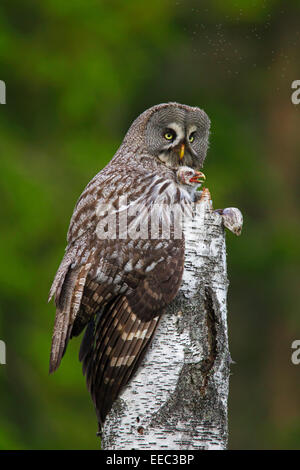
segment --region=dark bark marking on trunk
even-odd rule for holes
[[[204,303],[206,318],[207,332],[208,356],[202,361],[201,368],[203,375],[203,384],[201,388],[201,393],[205,394],[206,387],[209,379],[209,374],[214,365],[217,355],[217,336],[216,323],[218,323],[213,300],[213,296],[211,288],[207,286],[204,291]]]

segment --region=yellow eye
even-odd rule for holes
[[[169,132],[168,132],[164,134],[165,139],[170,140],[174,139],[173,138],[173,134]]]
[[[193,134],[192,133],[189,137],[189,142],[192,143],[193,142],[195,138]]]

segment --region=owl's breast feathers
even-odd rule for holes
[[[152,338],[165,306],[173,300],[180,287],[184,265],[184,239],[174,237],[174,222],[170,215],[173,205],[189,202],[189,195],[177,185],[171,170],[159,173],[142,170],[119,172],[114,165],[108,165],[87,186],[76,205],[70,224],[67,250],[52,284],[49,299],[55,295],[56,313],[50,360],[50,373],[58,368],[70,337],[79,335],[87,325],[80,351],[80,359],[97,412],[100,428],[113,403],[138,367]],[[170,236],[163,237],[161,227],[153,237],[150,213],[153,208],[155,215],[161,223],[172,220]],[[105,237],[102,223],[107,214],[115,215],[116,236]],[[134,235],[137,221],[145,226],[143,236],[131,237],[123,230],[131,228]],[[122,216],[128,211],[127,225],[121,226]]]

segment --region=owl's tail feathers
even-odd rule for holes
[[[86,376],[87,385],[95,405],[98,418],[100,432],[105,419],[113,404],[138,368],[145,354],[152,339],[160,318],[158,314],[148,321],[141,320],[132,310],[125,296],[120,296],[106,309],[105,309],[93,320],[88,325],[81,345],[79,358],[83,365],[83,372]]]
[[[90,267],[90,263],[72,269],[70,265],[65,266],[65,272],[60,272],[63,262],[59,269],[50,292],[51,296],[55,294],[55,302],[57,307],[53,333],[50,357],[50,363],[49,372],[51,373],[55,371],[59,366],[66,349],[71,333],[73,324],[80,307],[83,292],[88,272]]]

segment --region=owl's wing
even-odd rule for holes
[[[106,175],[106,179],[99,182],[97,178],[91,181],[77,203],[70,225],[67,251],[55,278],[49,296],[55,295],[57,309],[51,350],[50,371],[54,371],[59,365],[70,337],[77,335],[88,325],[82,345],[80,354],[89,387],[98,413],[100,427],[113,402],[138,366],[150,342],[164,308],[175,296],[180,286],[184,262],[184,240],[131,240],[107,240],[99,239],[96,232],[99,221],[98,203],[115,201],[123,192],[117,187],[123,177],[119,170],[117,176]],[[164,180],[156,177],[155,184],[149,184],[149,178],[143,177],[138,185],[127,177],[122,190],[129,191],[134,201],[151,192],[155,185],[160,184],[162,190],[165,186]]]
[[[97,314],[96,318],[89,323],[83,339],[80,351],[80,359],[83,363],[83,371],[87,379],[87,384],[96,408],[100,431],[107,414],[115,400],[137,369],[145,354],[156,330],[164,308],[175,296],[178,290],[181,280],[183,268],[183,256],[184,252],[182,241],[170,242],[178,245],[177,256],[169,257],[157,264],[154,270],[145,277],[129,295],[118,295],[112,303]]]
[[[50,363],[50,373],[58,368],[70,337],[79,335],[92,315],[98,311],[101,306],[116,295],[124,286],[124,282],[128,285],[127,279],[124,281],[124,264],[118,263],[113,258],[117,248],[118,240],[101,240],[97,235],[97,226],[101,220],[99,207],[108,207],[113,210],[120,197],[128,192],[133,200],[139,200],[149,186],[149,181],[153,179],[152,175],[139,174],[136,168],[134,175],[127,175],[126,180],[118,166],[109,165],[93,178],[84,190],[76,204],[70,223],[68,234],[68,244],[65,255],[59,267],[50,290],[49,301],[54,296],[57,309],[52,340]],[[97,270],[100,286],[96,284],[97,292],[93,292],[93,299],[84,294],[88,278],[94,278]],[[127,249],[127,258],[136,256],[140,253],[133,249],[131,253]],[[136,184],[136,177],[141,178],[141,184]],[[134,283],[138,281],[132,276]],[[151,259],[151,253],[147,256]]]
[[[112,165],[108,165],[105,169],[101,170],[88,184],[75,205],[67,236],[68,245],[65,254],[56,274],[50,290],[48,301],[54,296],[56,307],[56,314],[52,339],[50,359],[50,373],[58,368],[72,333],[73,325],[81,309],[81,303],[88,275],[95,264],[95,250],[101,242],[96,236],[96,229],[100,219],[97,213],[98,204],[108,205],[114,201],[116,190],[120,184],[123,175],[116,171]],[[85,317],[80,332],[87,322]],[[99,308],[100,302],[96,302],[95,307]],[[104,270],[106,263],[102,263]],[[106,254],[104,249],[104,259]]]
[[[117,175],[114,184],[110,184],[114,176],[104,171],[97,174],[89,183],[81,195],[77,202],[71,219],[67,237],[68,243],[65,254],[56,274],[51,287],[48,300],[49,301],[54,297],[56,308],[56,314],[52,339],[50,358],[50,365],[49,369],[50,373],[57,369],[64,353],[69,339],[71,335],[74,322],[80,310],[82,298],[87,278],[94,261],[94,250],[91,249],[98,219],[96,215],[97,206],[96,201],[104,202],[111,197],[119,180]],[[111,188],[105,199],[102,193],[102,183]]]
[[[50,365],[49,372],[52,373],[59,365],[69,339],[71,334],[72,326],[79,311],[81,304],[82,297],[88,273],[91,266],[91,256],[84,265],[72,266],[74,257],[71,249],[64,257],[55,277],[49,295],[49,300],[55,295],[56,313],[52,339],[50,359]]]

